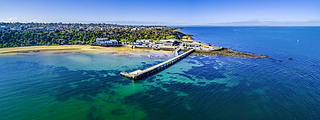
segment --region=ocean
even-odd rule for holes
[[[269,59],[261,59],[215,56],[205,56],[201,57],[191,55],[166,69],[145,79],[133,82],[120,76],[120,72],[124,71],[128,72],[149,67],[174,56],[174,53],[157,51],[157,52],[138,51],[134,55],[117,53],[113,54],[84,53],[80,52],[51,52],[23,53],[12,55],[0,55],[0,120],[7,120],[88,120],[206,120],[223,119],[228,120],[257,119],[262,120],[279,119],[283,120],[290,119],[320,119],[320,27],[184,27],[180,31],[192,35],[195,40],[229,48],[241,52],[248,52],[261,55],[268,55]]]

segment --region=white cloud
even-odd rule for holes
[[[26,22],[32,22],[45,23],[46,21],[39,19],[33,19],[31,20]]]
[[[45,23],[46,21],[39,19],[24,19],[16,17],[10,17],[12,18],[0,19],[0,22],[36,22]]]
[[[0,22],[15,22],[19,21],[18,17],[11,17],[13,18],[1,19],[0,18]]]

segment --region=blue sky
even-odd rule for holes
[[[0,21],[9,22],[83,22],[88,23],[92,22],[101,23],[135,24],[158,25],[221,25],[226,26],[230,25],[234,26],[261,25],[292,26],[292,25],[313,26],[320,26],[320,0],[0,0]]]

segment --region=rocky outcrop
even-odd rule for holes
[[[263,58],[268,58],[268,56],[266,55],[257,55],[250,53],[239,52],[232,50],[228,48],[223,48],[218,50],[212,51],[196,51],[191,55],[200,56],[206,55],[211,56],[227,56],[234,57],[247,58],[245,57],[250,58],[254,58],[258,59]]]

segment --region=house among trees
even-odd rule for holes
[[[193,42],[192,37],[192,35],[189,35],[187,34],[183,36],[181,40],[184,42]]]
[[[117,46],[118,45],[118,41],[114,39],[104,38],[96,38],[96,43],[97,45],[108,46]]]

